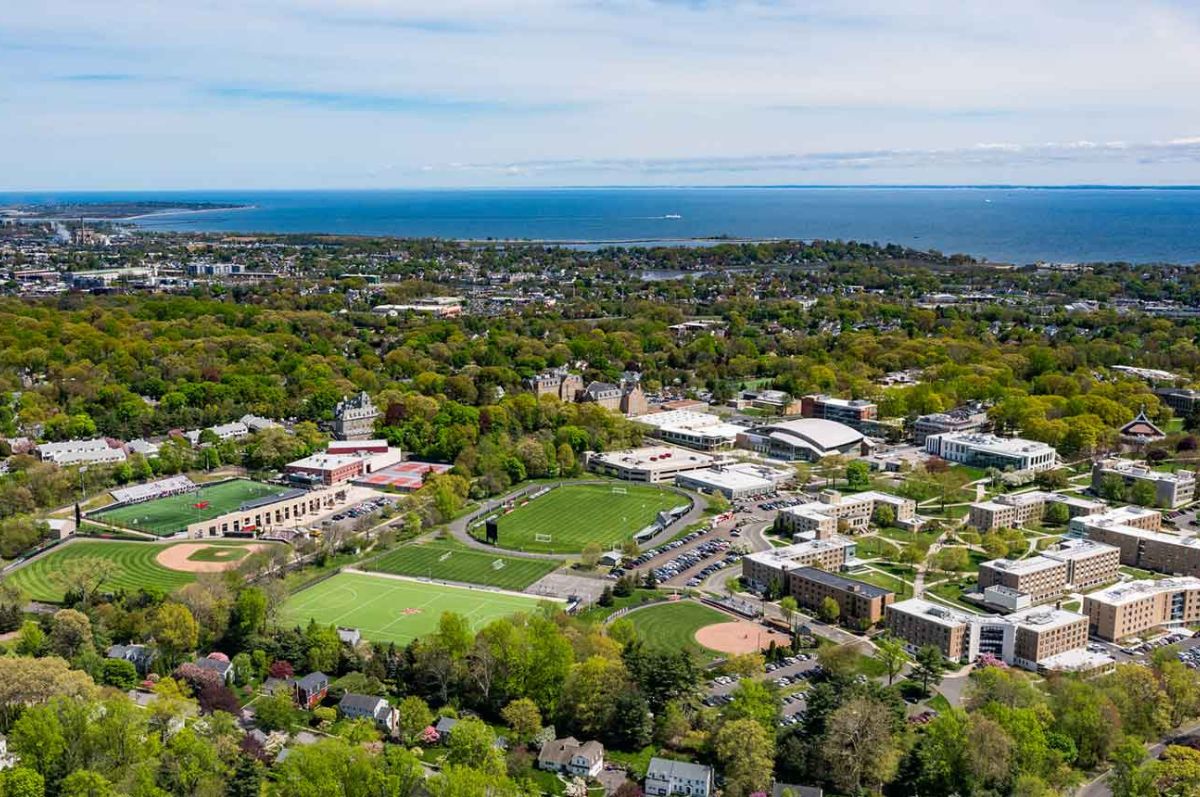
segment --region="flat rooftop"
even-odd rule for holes
[[[746,559],[776,568],[790,568],[794,563],[796,559],[816,551],[829,550],[851,547],[855,544],[851,539],[835,535],[829,538],[821,540],[815,539],[807,540],[791,545],[748,554]]]
[[[736,470],[704,468],[690,471],[680,476],[717,488],[735,490],[766,490],[773,489],[775,485],[773,481]]]
[[[967,445],[979,450],[983,450],[1012,455],[1042,452],[1055,450],[1050,446],[1041,442],[1020,438],[1003,438],[995,435],[975,432],[949,432],[938,435],[942,440]]]
[[[1066,539],[1054,546],[1046,549],[1042,552],[1042,556],[1062,561],[1083,559],[1092,557],[1107,551],[1118,551],[1118,547],[1087,539]]]
[[[808,567],[802,567],[789,571],[793,574],[834,588],[856,593],[870,598],[881,597],[892,593],[892,591],[875,585],[838,575],[818,568]]]
[[[592,455],[595,460],[625,468],[654,469],[688,467],[695,469],[707,468],[715,462],[714,457],[673,446],[660,445],[606,452],[598,452]]]
[[[997,570],[1019,574],[1026,574],[1062,566],[1062,561],[1038,555],[1023,559],[1015,560],[1003,558],[982,562],[981,567],[985,566]]]
[[[1098,464],[1102,472],[1111,473],[1133,478],[1157,482],[1171,483],[1194,482],[1197,475],[1191,471],[1160,471],[1149,467],[1143,463],[1131,460],[1117,460],[1103,460]]]
[[[1086,619],[1085,615],[1052,607],[1039,606],[1015,612],[1007,616],[1007,620],[1017,626],[1038,631],[1042,631],[1075,624]]]
[[[1086,595],[1084,600],[1090,600],[1109,605],[1122,605],[1158,594],[1190,590],[1200,590],[1200,578],[1190,577],[1180,577],[1157,580],[1145,580],[1122,583]]]
[[[912,598],[891,604],[888,610],[918,617],[951,628],[955,628],[970,622],[970,616],[946,607],[917,598]]]

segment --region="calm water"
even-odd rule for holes
[[[249,209],[159,216],[138,220],[140,227],[157,230],[361,234],[475,239],[496,238],[584,242],[607,241],[666,242],[725,235],[743,238],[824,238],[897,243],[916,248],[965,253],[1002,262],[1127,260],[1137,262],[1200,263],[1200,190],[984,188],[666,188],[662,189],[588,189],[113,193],[0,195],[0,203],[39,199],[133,199],[216,201],[253,205]]]

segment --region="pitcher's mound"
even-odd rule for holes
[[[704,647],[721,653],[734,654],[752,653],[768,648],[772,640],[778,646],[790,646],[791,640],[788,635],[770,630],[758,624],[746,621],[734,621],[706,626],[696,630],[695,640]]]

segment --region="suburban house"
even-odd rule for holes
[[[457,719],[449,717],[440,717],[437,721],[434,727],[439,736],[439,740],[443,743],[448,742],[450,736],[452,735],[453,729],[458,723]]]
[[[395,733],[398,723],[398,713],[384,698],[352,693],[346,693],[339,703],[338,708],[343,717],[352,719],[365,718],[372,719],[380,729],[390,734]]]
[[[225,658],[214,658],[210,657],[197,658],[193,663],[202,669],[216,673],[226,685],[232,684],[234,673],[234,669],[230,661]]]
[[[310,710],[316,707],[327,695],[329,684],[329,677],[320,671],[303,676],[294,682],[294,697],[297,704],[305,709]]]
[[[689,795],[693,797],[707,797],[713,792],[713,772],[710,766],[655,757],[650,759],[644,784],[644,792],[648,795]]]
[[[584,778],[597,776],[604,766],[604,748],[599,742],[592,740],[582,743],[571,737],[545,742],[538,755],[538,767],[543,770],[564,773]]]
[[[131,662],[135,667],[139,675],[144,676],[148,674],[156,654],[153,649],[145,645],[135,644],[131,645],[111,645],[106,652],[106,657],[110,659],[118,659]]]
[[[459,720],[455,718],[447,717],[440,717],[434,727],[438,734],[440,742],[445,744],[453,732],[454,727],[458,724]],[[504,750],[507,749],[507,738],[502,736],[497,736],[494,745],[496,749]]]
[[[7,747],[7,741],[4,735],[0,733],[0,770],[11,768],[16,765],[16,756],[8,754]]]

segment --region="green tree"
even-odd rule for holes
[[[872,699],[859,697],[849,700],[828,717],[826,734],[820,748],[821,759],[826,766],[829,778],[845,794],[855,794],[864,789],[875,792],[894,777],[899,763],[899,750],[891,730],[891,713],[886,705]]]
[[[854,460],[847,464],[845,470],[845,474],[847,481],[849,487],[853,489],[863,489],[870,485],[870,468],[867,462],[860,460]]]
[[[62,609],[55,613],[51,627],[49,647],[54,653],[67,659],[73,658],[86,651],[92,650],[93,640],[91,625],[89,618],[81,612],[71,609]]]
[[[753,720],[765,730],[773,733],[776,728],[781,704],[779,694],[773,683],[754,679],[742,679],[730,694],[730,701],[720,710],[720,717],[723,725],[741,720]]]
[[[45,797],[45,785],[43,777],[37,772],[27,767],[18,766],[5,772],[0,772],[0,793],[6,797]]]
[[[15,648],[17,653],[22,656],[36,656],[41,652],[45,642],[45,635],[38,623],[28,619],[22,625],[19,632]]]
[[[433,715],[425,701],[418,696],[410,695],[402,700],[397,707],[398,717],[398,733],[402,740],[411,743],[424,729],[433,723]]]
[[[827,596],[822,600],[819,612],[822,620],[831,624],[837,622],[841,612],[840,606],[837,600],[831,596]]]
[[[886,633],[875,640],[875,649],[874,658],[881,662],[887,675],[889,687],[893,684],[895,677],[901,673],[908,660],[906,654],[903,640]]]
[[[945,670],[945,660],[941,651],[936,645],[925,645],[918,649],[915,658],[915,663],[912,673],[912,678],[921,684],[923,694],[928,695],[931,684],[935,684],[939,682],[942,674]]]
[[[59,789],[59,797],[117,797],[118,793],[111,783],[99,773],[81,768],[70,774],[63,780]]]
[[[123,659],[109,659],[104,660],[101,678],[103,684],[127,691],[137,684],[138,674],[134,664]]]
[[[785,622],[790,628],[794,628],[793,620],[799,608],[796,599],[790,595],[784,595],[778,602],[780,612]]]
[[[153,635],[163,662],[168,667],[172,669],[197,647],[199,633],[199,628],[190,610],[184,605],[177,603],[165,603],[156,610],[151,625]]]
[[[519,698],[506,705],[500,714],[513,733],[516,740],[526,741],[532,738],[542,727],[542,719],[540,711],[535,703],[527,698]]]
[[[299,720],[299,713],[295,707],[290,693],[285,689],[278,689],[273,694],[260,698],[254,703],[254,707],[257,724],[266,731],[287,730]]]
[[[446,760],[448,764],[469,767],[474,769],[498,774],[504,772],[504,763],[502,755],[497,747],[495,734],[485,723],[476,718],[467,718],[459,721],[455,726],[447,744],[448,750]]]
[[[773,779],[775,739],[773,734],[751,719],[744,719],[725,723],[717,732],[714,741],[714,752],[725,776],[726,782],[724,793],[730,797],[746,797],[754,793],[767,792],[771,787]]]

